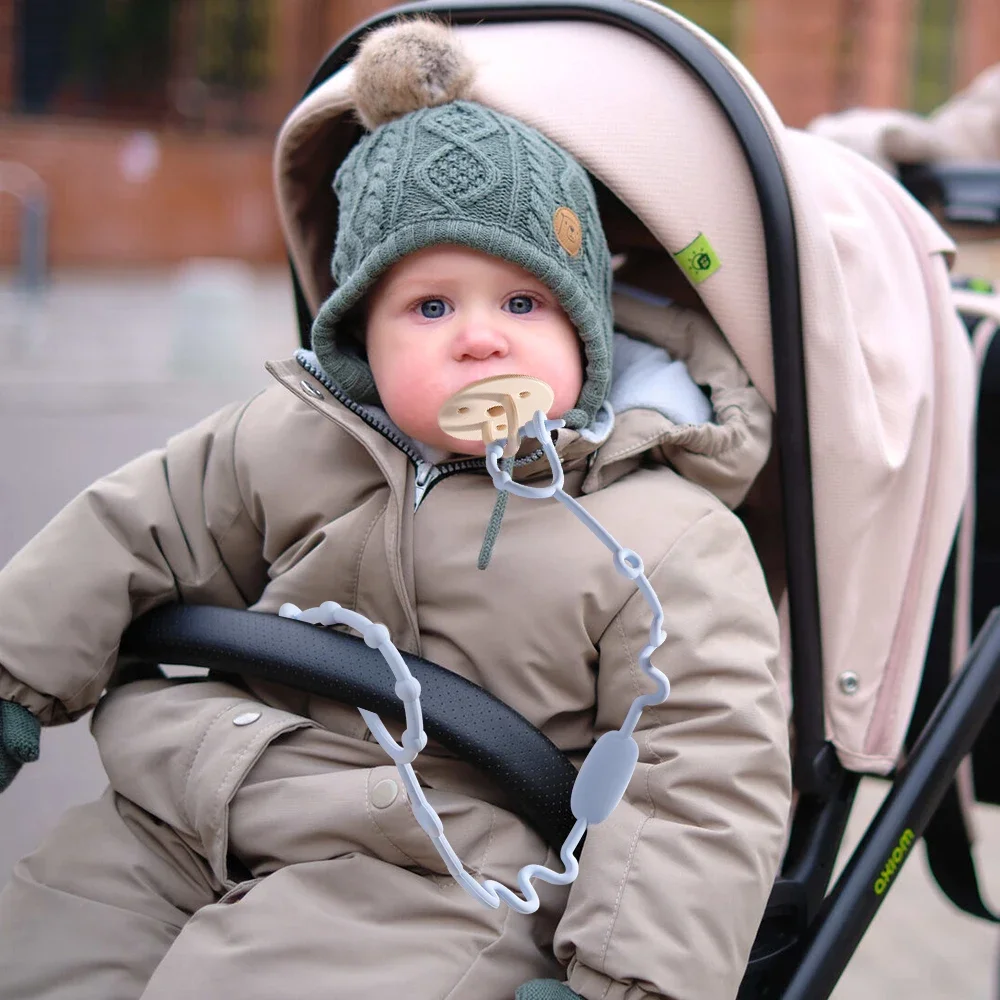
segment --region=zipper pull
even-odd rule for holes
[[[431,463],[422,461],[416,466],[415,473],[414,506],[414,513],[417,510],[430,484],[433,480],[437,471],[437,467]]]

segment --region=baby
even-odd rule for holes
[[[84,491],[0,572],[0,693],[6,737],[20,725],[19,759],[30,758],[37,724],[69,720],[93,707],[113,677],[119,637],[132,619],[164,601],[213,604],[273,613],[287,601],[306,608],[330,599],[386,625],[394,642],[474,681],[518,710],[578,763],[599,735],[620,725],[633,699],[650,686],[635,662],[649,635],[649,608],[592,537],[557,503],[512,500],[506,510],[484,469],[483,444],[449,436],[436,421],[444,401],[472,382],[499,375],[530,375],[550,385],[565,487],[616,537],[638,549],[664,609],[667,639],[655,659],[673,684],[670,700],[643,713],[638,726],[639,762],[621,804],[588,832],[573,886],[538,885],[542,905],[530,916],[486,908],[456,885],[411,813],[392,766],[354,708],[267,683],[141,681],[114,688],[100,702],[92,724],[111,786],[101,801],[73,810],[0,895],[0,979],[3,995],[26,1000],[174,1000],[178,997],[513,998],[732,1000],[782,854],[790,791],[786,721],[773,676],[779,633],[761,570],[741,523],[719,500],[666,465],[669,445],[712,416],[702,392],[662,350],[613,333],[610,258],[589,177],[567,153],[529,126],[466,99],[473,73],[445,27],[412,21],[372,34],[353,63],[355,102],[368,129],[336,175],[339,219],[333,265],[336,289],[317,314],[311,351],[269,367],[280,385],[215,415]],[[455,850],[475,875],[513,885],[518,868],[534,860],[559,870],[558,858],[478,772],[432,744],[416,760],[417,775]],[[530,438],[512,461],[515,481],[546,483],[550,465]],[[639,365],[644,379],[638,404],[626,376]],[[673,390],[661,401],[652,375]]]

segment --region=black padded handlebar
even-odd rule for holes
[[[147,613],[132,624],[122,639],[121,656],[131,661],[196,666],[280,684],[405,721],[402,702],[395,696],[393,675],[379,651],[367,647],[360,638],[268,614],[205,606],[168,605]],[[434,663],[403,652],[403,659],[420,684],[425,730],[430,737],[482,771],[511,797],[510,804],[553,849],[561,847],[574,822],[569,797],[577,772],[570,760],[545,736],[516,711],[475,684]]]

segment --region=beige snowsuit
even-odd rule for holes
[[[677,468],[736,505],[768,452],[770,417],[710,324],[682,310],[633,304],[620,310],[631,326],[688,360],[696,381],[712,384],[717,423],[680,427],[651,407],[626,408],[603,444],[566,429],[557,435],[567,486],[620,542],[638,551],[664,607],[668,640],[653,659],[673,684],[668,702],[644,712],[637,731],[641,759],[623,801],[608,820],[588,831],[578,881],[567,890],[539,885],[543,904],[535,916],[488,910],[453,882],[410,812],[393,769],[354,708],[266,684],[146,681],[116,687],[102,699],[92,724],[112,786],[102,801],[70,812],[46,845],[20,864],[0,900],[0,994],[7,1000],[175,1000],[180,997],[510,1000],[518,984],[537,975],[564,978],[588,1000],[666,996],[681,1000],[732,1000],[783,850],[790,791],[786,718],[774,679],[779,631],[757,557],[739,520],[708,489],[680,477]],[[476,557],[496,494],[487,476],[465,470],[424,481],[427,470],[294,359],[271,366],[278,385],[201,423],[84,491],[0,572],[0,698],[18,700],[50,724],[74,717],[94,706],[112,678],[120,634],[134,617],[163,602],[208,603],[272,613],[286,600],[305,608],[332,599],[386,624],[397,645],[448,667],[505,700],[579,762],[598,734],[619,726],[633,698],[648,686],[635,661],[648,636],[649,610],[633,585],[614,572],[608,553],[560,504],[511,498],[489,570],[477,572]],[[475,874],[512,884],[521,865],[558,860],[479,773],[432,744],[415,765],[458,853]],[[548,465],[540,459],[518,469],[519,480],[547,481]]]

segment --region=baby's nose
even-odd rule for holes
[[[455,354],[458,359],[465,358],[480,360],[495,356],[502,357],[508,353],[507,340],[499,330],[489,323],[480,321],[471,321],[463,326],[455,341]]]

